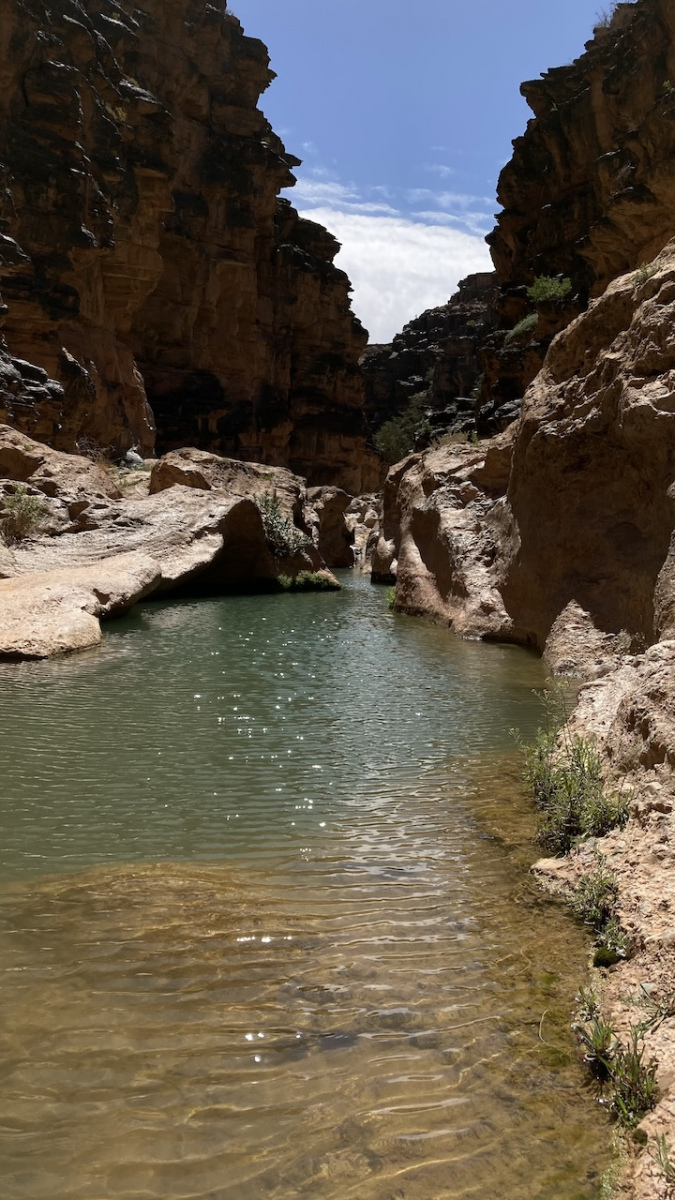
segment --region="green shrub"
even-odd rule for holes
[[[631,1128],[638,1124],[649,1111],[655,1107],[659,1094],[656,1078],[657,1065],[654,1059],[644,1062],[645,1047],[639,1036],[638,1030],[631,1027],[628,1046],[619,1045],[611,1059],[610,1074],[612,1089],[611,1112],[624,1127]]]
[[[583,1021],[588,1022],[600,1015],[600,1007],[599,1002],[592,988],[588,988],[580,987],[579,993],[577,999],[579,1003],[579,1015]]]
[[[341,585],[328,574],[303,570],[293,577],[282,573],[277,578],[277,583],[283,591],[320,591],[341,590]]]
[[[618,882],[614,873],[607,869],[603,856],[597,853],[595,869],[581,877],[570,901],[570,906],[577,917],[593,928],[596,935],[596,947],[592,963],[597,967],[608,967],[629,956],[631,948],[629,937],[622,928],[616,914],[616,905],[618,897]]]
[[[565,299],[572,292],[572,282],[567,276],[561,279],[547,276],[540,276],[535,279],[534,284],[526,290],[528,298],[534,304]]]
[[[505,340],[505,344],[509,345],[515,342],[524,342],[527,340],[532,340],[532,335],[536,328],[538,321],[538,317],[537,313],[531,313],[525,317],[511,330],[506,335]]]
[[[573,1027],[582,1045],[584,1062],[603,1088],[606,1084],[610,1092],[610,1111],[615,1119],[628,1130],[635,1127],[656,1104],[659,1096],[656,1074],[657,1065],[654,1060],[645,1061],[645,1047],[637,1028],[630,1027],[628,1044],[624,1045],[616,1036],[613,1027],[599,1017],[594,1017],[589,1023],[575,1023]]]
[[[416,444],[420,438],[429,434],[431,429],[425,415],[423,404],[426,399],[426,393],[418,393],[412,396],[406,408],[395,417],[384,423],[374,437],[375,446],[389,464],[394,464],[413,452]]]
[[[260,511],[265,534],[273,554],[277,557],[288,557],[297,554],[305,547],[311,543],[311,539],[302,531],[294,525],[293,521],[283,515],[278,498],[275,493],[265,492],[262,496],[256,497],[256,502]]]
[[[387,588],[386,596],[387,606],[389,611],[393,611],[395,606],[396,595],[394,587]]]
[[[39,497],[30,494],[25,486],[19,485],[14,493],[5,498],[1,523],[3,536],[8,545],[37,533],[46,515],[46,508],[44,503]]]
[[[538,841],[543,848],[554,855],[562,855],[568,852],[576,841],[592,836],[602,836],[613,828],[624,825],[628,816],[628,799],[605,792],[597,749],[590,740],[577,736],[565,736],[558,745],[558,731],[554,723],[539,731],[533,745],[525,751],[524,779],[541,813],[538,831]]]
[[[595,1078],[604,1081],[610,1078],[611,1070],[611,1061],[617,1045],[616,1035],[613,1027],[598,1016],[594,1016],[587,1024],[580,1024],[573,1026],[582,1045],[584,1053],[582,1058]]]
[[[582,876],[575,890],[571,903],[572,910],[578,918],[598,932],[614,917],[618,893],[618,882],[615,874],[606,868],[604,859],[599,854],[597,864],[594,871]]]
[[[641,265],[633,278],[633,284],[637,287],[644,285],[648,280],[656,275],[658,271],[658,267],[653,264],[649,264],[645,262],[641,264]]]

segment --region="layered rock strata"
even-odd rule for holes
[[[0,528],[16,508],[32,503],[33,524],[7,546],[0,536],[0,658],[39,658],[98,645],[101,639],[100,619],[115,616],[150,594],[215,594],[273,588],[278,575],[325,570],[324,560],[310,535],[315,528],[317,542],[322,541],[321,488],[308,500],[305,482],[286,470],[226,460],[196,449],[170,454],[143,470],[119,470],[47,448],[13,429],[0,426]],[[272,496],[295,542],[282,553],[264,525],[258,500]],[[328,489],[328,505],[335,489]]]
[[[154,449],[156,421],[160,451],[185,444],[300,470],[315,484],[339,484],[355,491],[378,485],[380,462],[367,446],[358,361],[367,336],[350,310],[348,278],[332,264],[339,245],[323,228],[300,218],[278,191],[293,182],[291,157],[255,104],[272,77],[264,44],[245,36],[237,19],[223,9],[186,0],[66,0],[58,6],[0,0],[0,285],[6,354],[0,349],[0,417],[60,449],[74,451],[83,439],[120,452],[135,443],[145,455]]]
[[[375,430],[406,407],[413,396],[420,396],[433,428],[444,431],[456,426],[459,432],[474,428],[475,400],[472,396],[482,373],[480,348],[493,324],[492,299],[495,292],[496,278],[491,272],[469,276],[460,282],[457,293],[443,306],[427,311],[407,325],[389,345],[369,345],[361,361],[366,391],[366,414],[370,427]]]
[[[675,234],[673,163],[675,144],[675,17],[670,0],[639,0],[615,5],[611,15],[601,21],[579,59],[523,84],[520,90],[534,114],[523,136],[515,139],[513,157],[500,174],[497,197],[503,207],[495,229],[488,239],[500,286],[496,308],[500,330],[509,331],[536,309],[538,322],[513,342],[503,333],[489,339],[484,357],[486,381],[482,399],[503,402],[521,398],[543,362],[552,336],[586,307],[589,298],[599,297],[614,278],[651,260]],[[572,288],[566,300],[534,306],[525,293],[537,276],[568,278]]]

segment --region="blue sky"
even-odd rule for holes
[[[495,223],[497,176],[511,154],[511,140],[523,133],[530,112],[518,91],[521,81],[578,57],[590,36],[603,0],[509,0],[302,0],[228,0],[247,33],[266,42],[277,78],[262,98],[261,106],[290,151],[303,159],[296,186],[288,195],[299,210],[330,228],[344,245],[337,263],[348,272],[354,286],[353,306],[376,341],[389,340],[405,323],[426,308],[445,302],[465,273],[492,267],[483,238]]]

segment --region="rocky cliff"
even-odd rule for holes
[[[497,197],[502,207],[495,230],[488,237],[497,277],[488,315],[472,348],[476,377],[482,376],[478,409],[478,427],[486,432],[495,430],[494,412],[506,405],[512,419],[518,404],[541,368],[552,339],[618,276],[651,260],[675,233],[675,12],[670,0],[639,0],[615,5],[612,14],[598,24],[582,55],[571,63],[545,72],[540,79],[523,83],[521,90],[533,113],[524,134],[514,141],[513,157],[500,174]],[[443,309],[425,313],[395,340],[391,350],[399,356],[389,365],[381,349],[365,360],[369,407],[377,409],[385,399],[395,410],[404,395],[426,386],[425,376],[412,351],[423,332],[431,328],[435,341],[447,337],[438,320]],[[541,275],[552,282],[570,279],[568,292],[532,300],[526,291]]]
[[[408,459],[391,470],[385,487],[384,528],[375,570],[385,575],[398,560],[397,604],[408,611],[426,613],[454,625],[461,633],[510,639],[548,650],[555,665],[582,656],[585,643],[591,659],[615,644],[649,644],[675,631],[675,554],[670,548],[675,529],[673,494],[675,483],[675,242],[671,242],[645,272],[631,272],[619,278],[552,342],[544,368],[526,394],[522,415],[506,432],[478,447],[450,446]]]
[[[673,159],[675,152],[675,13],[669,0],[639,0],[635,3],[618,3],[596,28],[582,55],[570,64],[547,71],[541,78],[522,84],[521,91],[534,114],[499,179],[498,199],[503,208],[495,230],[488,238],[500,285],[497,307],[500,329],[511,330],[535,309],[525,292],[537,276],[569,278],[572,287],[565,303],[539,305],[538,323],[515,344],[498,335],[489,342],[485,358],[486,388],[483,394],[509,399],[522,395],[540,368],[552,337],[618,276],[651,260],[675,233]]]
[[[272,77],[264,44],[245,36],[237,19],[223,8],[188,0],[68,0],[49,10],[43,0],[0,0],[0,284],[4,341],[0,351],[0,417],[65,450],[84,440],[119,451],[135,443],[147,454],[157,439],[160,451],[185,443],[299,470],[315,484],[338,483],[354,491],[377,486],[381,465],[367,447],[358,361],[367,336],[350,310],[348,278],[332,264],[339,245],[324,229],[299,217],[278,191],[292,182],[295,163],[256,105]]]
[[[375,430],[406,407],[413,396],[421,396],[432,428],[442,430],[456,427],[458,432],[474,429],[475,398],[471,397],[479,383],[482,371],[480,350],[495,320],[491,304],[496,286],[496,276],[490,272],[468,276],[459,284],[457,293],[444,305],[426,312],[409,323],[390,345],[369,345],[361,361],[366,391],[366,413],[370,427]]]

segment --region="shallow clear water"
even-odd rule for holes
[[[591,1198],[606,1160],[607,1130],[575,1062],[567,1022],[587,954],[581,931],[531,887],[524,868],[532,856],[531,817],[520,792],[511,726],[529,736],[541,715],[533,690],[543,682],[538,660],[514,648],[459,642],[444,630],[388,614],[383,590],[348,575],[341,594],[245,597],[147,606],[110,626],[103,650],[57,663],[4,666],[0,671],[1,770],[0,1011],[0,1193],[5,1200],[292,1200],[436,1200],[442,1197]]]

